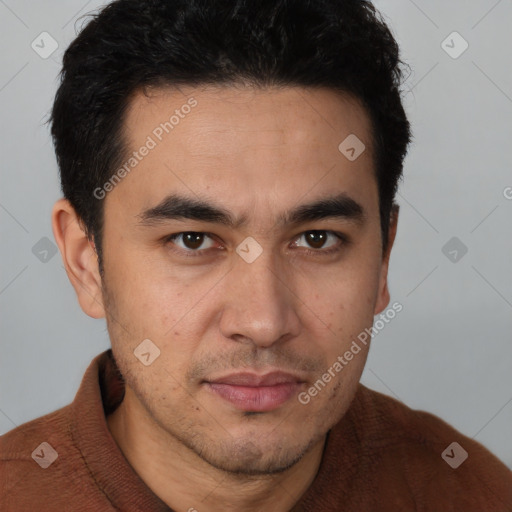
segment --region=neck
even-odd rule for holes
[[[321,462],[325,437],[308,451],[300,461],[284,472],[270,475],[245,475],[229,473],[213,467],[184,445],[176,438],[165,431],[142,411],[141,405],[127,387],[124,399],[118,408],[106,419],[112,435],[126,458],[137,474],[156,495],[172,509],[193,512],[212,512],[220,510],[228,512],[248,512],[264,510],[271,512],[285,512],[291,510],[310,486],[316,475]]]

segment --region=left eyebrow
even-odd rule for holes
[[[324,198],[314,202],[301,205],[279,217],[278,222],[283,225],[289,224],[296,225],[304,224],[308,222],[330,219],[343,219],[358,224],[362,224],[366,218],[365,210],[362,205],[344,193]]]
[[[236,230],[248,224],[248,217],[244,215],[237,217],[223,207],[213,202],[172,193],[157,205],[143,211],[138,215],[140,224],[146,226],[156,225],[171,220],[182,220],[186,219],[204,222],[221,224]],[[361,225],[367,217],[363,206],[345,193],[322,198],[313,202],[300,205],[287,212],[281,213],[276,222],[281,226],[290,225],[298,225],[314,221],[329,219],[342,219]]]

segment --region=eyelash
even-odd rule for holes
[[[342,250],[342,246],[345,246],[349,244],[349,240],[344,234],[329,230],[309,230],[301,233],[299,235],[295,240],[308,233],[316,233],[320,232],[334,235],[341,242],[341,246],[338,244],[328,249],[323,250],[319,249],[315,250],[311,249],[302,249],[309,256],[327,256]],[[182,235],[189,233],[205,235],[210,238],[215,239],[216,237],[212,233],[206,232],[187,231],[183,232],[175,233],[164,238],[164,243],[174,242],[175,239]],[[189,250],[171,248],[170,250],[181,255],[185,255],[185,257],[197,257],[202,256],[204,252],[208,251],[211,249],[193,250],[189,249]]]

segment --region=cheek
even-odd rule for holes
[[[354,329],[364,327],[373,320],[373,310],[377,294],[378,276],[376,272],[356,275],[342,272],[323,280],[313,280],[305,287],[301,297],[306,309],[310,309],[313,314],[321,324],[335,335],[343,337],[352,334]]]
[[[115,299],[116,310],[126,323],[139,326],[143,330],[147,330],[160,335],[172,328],[186,313],[192,306],[194,298],[186,286],[173,276],[163,274],[156,266],[152,265],[145,259],[130,258],[125,255],[130,252],[126,249],[117,251],[125,254],[124,258],[114,258],[116,265],[110,265],[105,269],[108,276],[108,287]]]
[[[368,353],[370,342],[367,331],[373,324],[373,314],[378,282],[378,272],[365,266],[365,272],[349,274],[341,271],[336,279],[322,280],[321,291],[317,280],[314,292],[309,294],[304,302],[309,306],[302,311],[313,311],[305,317],[307,329],[315,340],[315,350],[323,352],[326,365],[325,371],[330,370],[335,375],[329,383],[328,390],[320,401],[329,409],[330,400],[326,397],[332,395],[332,400],[338,400],[339,394],[345,395],[347,387],[357,384],[364,367]],[[342,362],[335,367],[338,357],[342,357]]]

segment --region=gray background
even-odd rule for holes
[[[413,408],[430,411],[489,448],[512,469],[512,271],[512,198],[511,150],[512,120],[511,0],[489,0],[378,0],[376,4],[388,21],[412,70],[406,86],[405,103],[416,136],[405,164],[405,179],[400,189],[401,220],[389,272],[392,301],[403,303],[403,311],[375,337],[363,378],[365,385],[396,397]],[[52,204],[60,196],[57,169],[48,129],[45,123],[53,100],[62,53],[75,34],[75,23],[80,16],[102,5],[97,1],[69,0],[40,1],[0,0],[0,35],[1,49],[0,81],[1,135],[0,245],[1,262],[0,289],[1,326],[0,393],[0,433],[71,402],[90,359],[110,346],[104,320],[92,320],[81,312],[58,255],[44,254],[37,244],[44,236],[53,241],[50,219]],[[60,45],[51,56],[43,60],[30,46],[46,30]],[[470,44],[457,59],[449,55],[440,44],[455,30]],[[463,49],[462,41],[452,36],[446,40],[452,54]],[[442,249],[453,236],[458,246]],[[469,250],[462,258],[462,243]],[[52,48],[47,38],[44,49]]]

